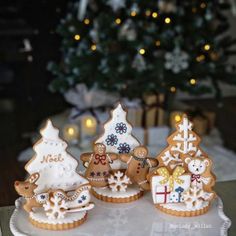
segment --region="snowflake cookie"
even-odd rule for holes
[[[64,200],[58,196],[54,195],[56,196],[51,197],[43,206],[45,211],[46,211],[46,214],[49,219],[61,219],[65,217],[66,211],[68,209],[68,205],[65,200]]]
[[[132,183],[131,182],[129,178],[123,173],[119,171],[118,171],[113,174],[115,175],[111,175],[108,179],[109,187],[110,187],[112,191],[116,192],[120,191],[122,192],[126,192],[127,186]]]

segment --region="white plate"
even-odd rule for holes
[[[90,236],[94,235],[99,236],[134,236],[141,236],[176,235],[192,235],[190,236],[199,235],[203,236],[210,235],[219,236],[227,235],[227,231],[231,224],[231,221],[225,216],[221,199],[217,198],[214,202],[210,210],[204,215],[189,218],[172,216],[161,212],[155,208],[152,202],[150,193],[134,202],[121,204],[107,203],[96,199],[92,199],[95,203],[95,208],[89,212],[87,221],[82,225],[75,229],[64,231],[51,231],[39,229],[31,225],[28,219],[27,213],[22,208],[22,199],[20,198],[16,200],[16,208],[10,220],[10,226],[12,233],[16,236],[50,236],[54,235],[63,236]]]

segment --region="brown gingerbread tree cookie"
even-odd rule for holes
[[[207,155],[199,146],[201,139],[192,129],[192,124],[188,119],[186,115],[183,115],[182,120],[176,124],[176,130],[167,138],[168,146],[156,157],[159,162],[159,167],[155,169],[148,175],[148,179],[151,183],[151,187],[154,204],[161,210],[171,214],[185,216],[189,215],[193,216],[205,213],[208,210],[213,199],[216,194],[212,189],[215,183],[215,176],[211,171],[212,165],[212,161]],[[196,198],[193,204],[189,203],[191,199],[194,199],[194,195]],[[185,214],[185,210],[189,214]]]
[[[147,175],[149,172],[150,168],[155,167],[158,165],[158,160],[153,158],[147,157],[148,155],[148,151],[146,147],[142,146],[137,146],[139,147],[135,147],[133,153],[129,154],[121,154],[120,156],[120,160],[124,162],[128,165],[127,169],[125,173],[130,178],[131,182],[137,184],[144,190],[150,190],[150,185],[147,179]]]
[[[85,172],[85,177],[89,180],[92,187],[104,187],[108,186],[108,178],[109,176],[112,172],[111,163],[118,158],[118,155],[113,153],[106,153],[106,147],[104,144],[100,143],[96,143],[93,147],[93,152],[87,153],[85,153],[80,156],[81,160],[85,163],[87,162],[87,168]]]

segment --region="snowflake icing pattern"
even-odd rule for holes
[[[127,127],[125,123],[121,122],[122,123],[117,123],[115,128],[116,132],[116,133],[123,134],[127,132]]]
[[[107,145],[109,145],[113,146],[117,144],[118,140],[117,136],[113,134],[109,135],[108,136],[105,141],[106,141]]]
[[[124,143],[120,143],[118,148],[117,148],[120,154],[121,153],[129,153],[131,149],[129,145],[130,144]]]

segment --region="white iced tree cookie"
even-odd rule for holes
[[[61,189],[65,191],[75,190],[78,187],[83,184],[88,184],[87,180],[76,172],[76,169],[79,163],[66,151],[67,145],[59,136],[59,130],[53,126],[50,120],[48,120],[45,127],[39,131],[43,137],[33,146],[36,154],[27,164],[25,168],[29,174],[37,173],[41,174],[39,178],[36,182],[37,187],[33,192],[38,193],[45,191],[49,189]]]
[[[130,153],[135,147],[139,146],[139,142],[138,141],[132,134],[132,128],[131,124],[127,121],[127,113],[122,107],[120,103],[119,103],[115,109],[111,112],[111,117],[104,125],[104,132],[101,137],[100,137],[94,142],[97,143],[103,143],[106,147],[107,152],[120,153],[120,154],[125,153]],[[119,169],[121,166],[121,162],[116,160],[114,165],[112,165],[113,169]]]

